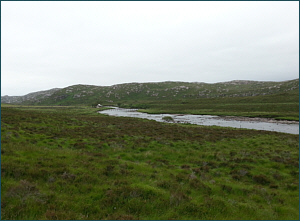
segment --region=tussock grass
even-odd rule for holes
[[[128,220],[135,219],[255,219],[279,219],[299,219],[299,136],[273,132],[213,127],[181,125],[162,123],[141,119],[109,117],[95,113],[95,109],[80,107],[55,108],[15,107],[2,107],[1,126],[1,219],[67,219],[71,220],[116,219]]]

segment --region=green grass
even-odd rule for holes
[[[231,116],[260,117],[282,120],[294,120],[299,121],[299,90],[295,90],[280,94],[250,97],[212,98],[208,99],[207,98],[187,100],[168,101],[152,102],[144,102],[133,104],[123,104],[123,107],[144,108],[139,111],[154,114],[170,113],[168,114],[193,114],[208,115]]]
[[[1,219],[66,219],[70,220],[117,219],[153,219],[209,219],[294,220],[299,219],[299,136],[273,132],[203,126],[160,123],[148,120],[119,117],[113,117],[97,114],[95,108],[77,107],[27,107],[1,105]]]

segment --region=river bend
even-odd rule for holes
[[[200,125],[211,126],[213,125],[218,126],[225,127],[242,128],[260,130],[273,131],[292,134],[299,134],[299,122],[293,121],[294,122],[286,121],[280,121],[264,118],[257,118],[235,117],[223,117],[207,115],[199,115],[177,114],[151,114],[138,112],[137,109],[128,109],[112,107],[114,109],[99,111],[99,113],[113,116],[132,117],[141,118],[158,121],[159,122],[166,122],[162,117],[169,116],[174,119],[174,123],[187,123]]]

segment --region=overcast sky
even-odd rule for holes
[[[171,81],[204,82],[210,83],[237,80],[283,81],[299,78],[299,2],[274,1],[228,2],[169,2],[135,2],[86,2],[82,1],[50,2],[1,2],[1,95],[23,95],[32,92],[54,88],[61,88],[76,84],[86,84],[104,86],[132,82],[150,82]]]

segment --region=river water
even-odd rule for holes
[[[132,117],[141,118],[158,121],[159,122],[166,122],[162,117],[169,116],[174,119],[174,123],[187,123],[201,125],[210,126],[214,125],[216,126],[227,127],[242,128],[260,130],[273,131],[294,134],[299,134],[299,122],[282,121],[278,121],[270,119],[262,118],[257,118],[235,117],[223,117],[207,115],[200,115],[166,114],[149,114],[145,113],[137,112],[137,109],[128,109],[112,107],[114,109],[99,111],[99,113],[114,116]]]

